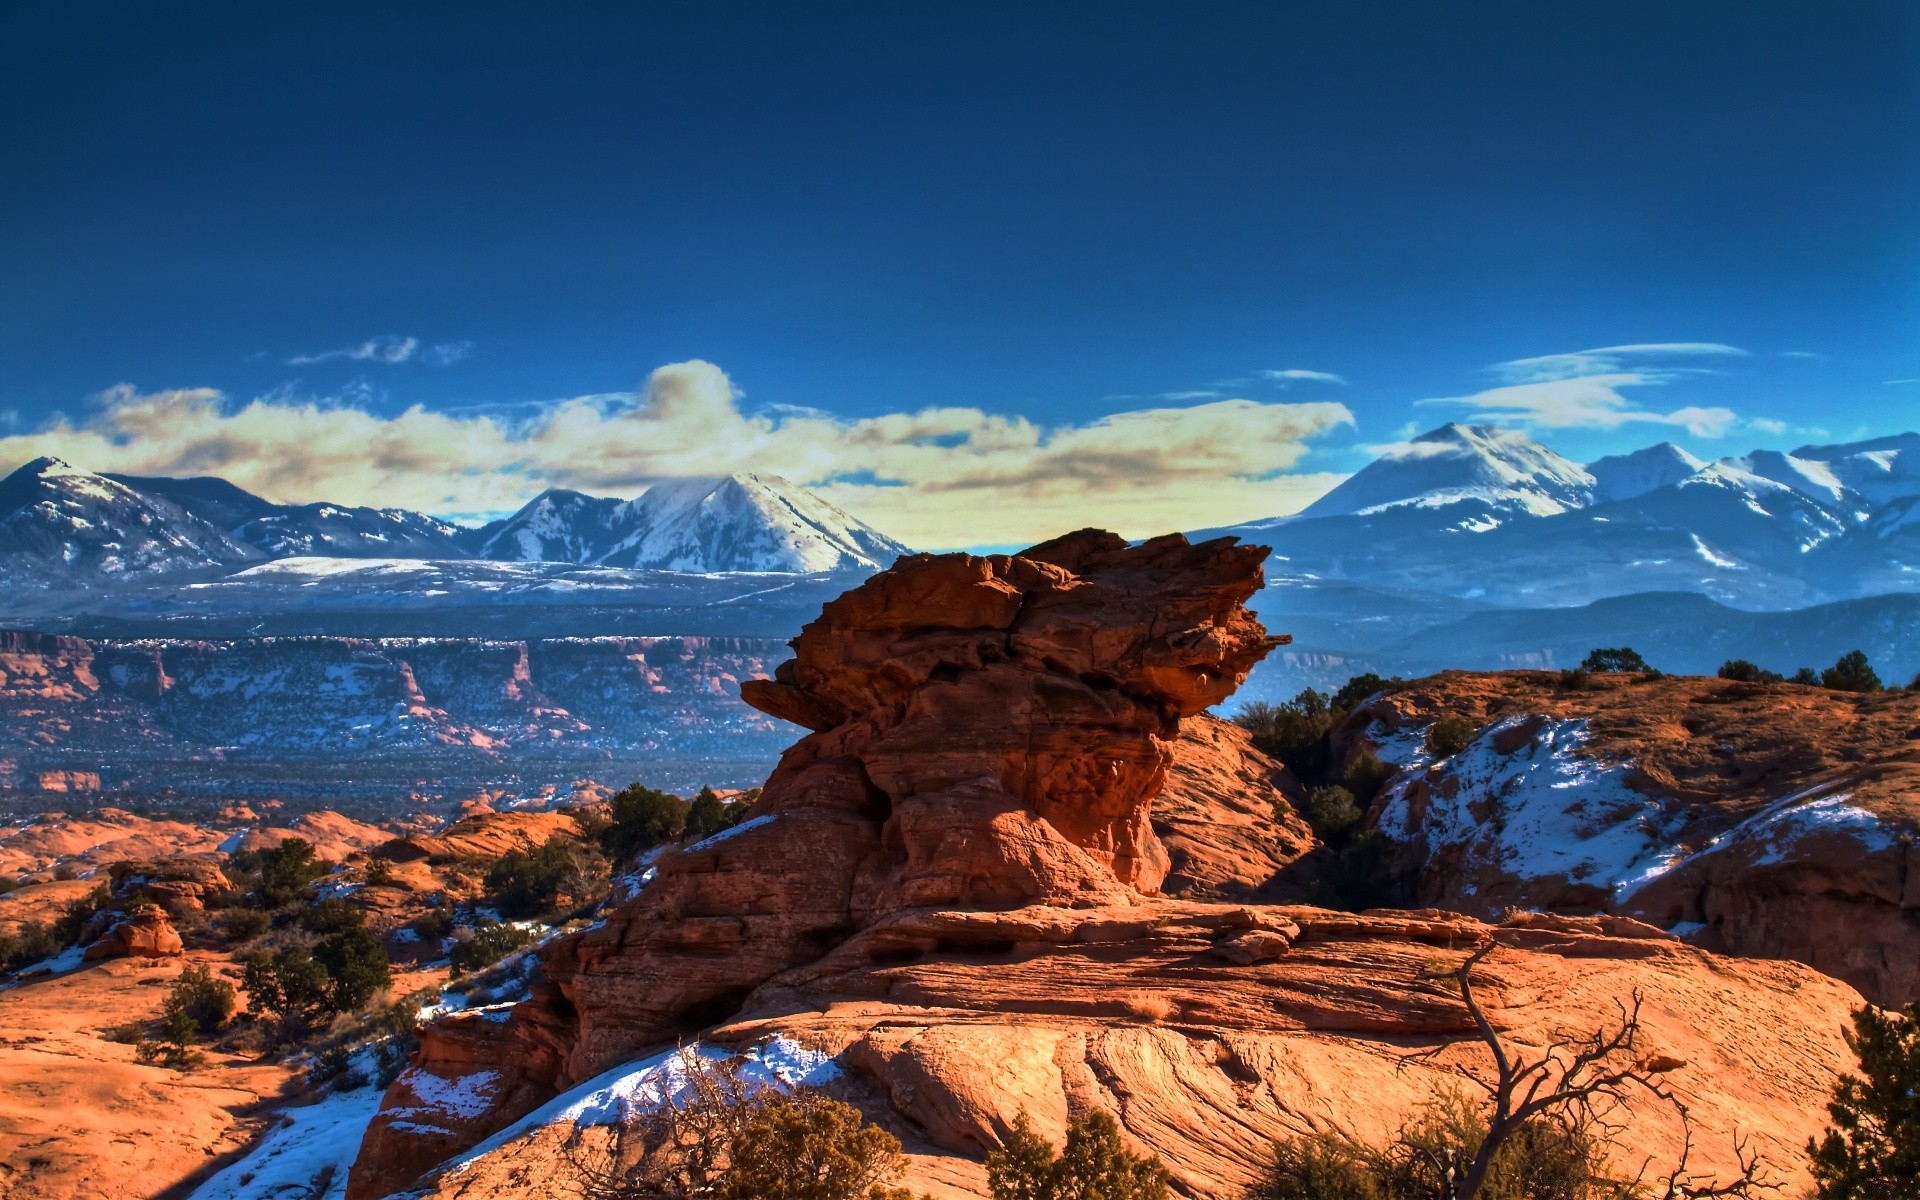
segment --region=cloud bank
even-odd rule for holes
[[[1337,403],[1283,404],[1228,398],[1187,407],[1141,408],[1078,424],[1051,426],[975,408],[932,408],[853,420],[805,410],[743,412],[738,391],[719,366],[692,360],[657,368],[638,393],[579,397],[547,404],[518,421],[497,413],[436,413],[417,407],[387,418],[350,405],[273,396],[236,404],[212,388],[143,393],[126,384],[102,392],[92,416],[0,438],[0,468],[48,453],[88,469],[155,475],[215,474],[272,499],[400,506],[444,514],[513,510],[544,487],[563,486],[599,494],[632,495],[661,478],[752,471],[786,476],[907,543],[926,548],[1032,541],[1094,523],[1135,537],[1295,511],[1338,482],[1338,474],[1292,473],[1314,438],[1354,422],[1349,410]]]
[[[1622,345],[1518,359],[1496,364],[1488,369],[1503,384],[1470,395],[1422,399],[1416,405],[1468,408],[1474,420],[1506,422],[1537,429],[1617,429],[1632,423],[1680,427],[1697,438],[1721,438],[1749,423],[1728,408],[1689,406],[1662,412],[1642,405],[1623,394],[1623,389],[1657,386],[1709,370],[1675,361],[1747,356],[1746,350],[1718,343],[1682,342]]]

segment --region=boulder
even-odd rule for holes
[[[184,952],[184,945],[165,909],[155,904],[141,904],[110,926],[105,934],[85,947],[83,961],[92,961],[120,957],[158,958],[181,956]]]

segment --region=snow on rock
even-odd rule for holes
[[[370,1086],[328,1096],[316,1104],[284,1110],[283,1119],[251,1152],[213,1176],[192,1193],[190,1200],[273,1200],[280,1197],[299,1197],[303,1200],[344,1200],[349,1171],[367,1126],[381,1105],[382,1090]]]
[[[610,1069],[564,1093],[451,1161],[448,1173],[457,1174],[482,1157],[538,1128],[559,1124],[578,1126],[610,1125],[665,1104],[681,1104],[690,1092],[690,1062],[718,1063],[743,1058],[738,1078],[751,1088],[820,1087],[841,1077],[841,1070],[831,1058],[778,1035],[739,1054],[700,1042]],[[408,1080],[424,1073],[410,1070]]]
[[[1463,895],[1478,895],[1495,879],[1530,884],[1557,878],[1609,895],[1673,858],[1663,804],[1628,786],[1628,766],[1602,762],[1584,751],[1591,739],[1586,720],[1520,715],[1487,727],[1460,753],[1427,771],[1423,755],[1413,755],[1389,786],[1377,823],[1395,840],[1421,844],[1430,860],[1445,854],[1456,862],[1452,873]]]

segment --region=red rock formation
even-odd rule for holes
[[[85,948],[82,956],[85,961],[122,957],[158,958],[179,956],[184,953],[184,946],[165,909],[155,904],[144,904],[135,907],[127,916],[110,927],[105,934]]]
[[[450,1020],[426,1031],[417,1065],[394,1084],[386,1110],[371,1127],[349,1190],[356,1200],[404,1187],[423,1168],[509,1122],[549,1094],[639,1050],[722,1020],[769,977],[820,958],[855,932],[911,909],[1130,906],[1159,890],[1170,864],[1149,820],[1151,804],[1166,778],[1181,720],[1225,699],[1275,643],[1243,604],[1261,585],[1265,550],[1224,539],[1193,546],[1177,534],[1132,547],[1113,534],[1083,530],[1013,556],[912,555],[825,606],[773,678],[741,685],[752,706],[814,730],[785,754],[743,826],[661,858],[645,890],[595,928],[559,943],[546,954],[547,985],[503,1023],[483,1014]],[[432,1112],[420,1074],[465,1077],[482,1058],[496,1074],[494,1103],[487,1113]],[[429,1139],[412,1132],[425,1125],[445,1131]]]
[[[230,891],[233,885],[218,861],[211,858],[177,857],[173,858],[114,862],[109,866],[110,894],[117,900],[123,900],[138,891],[173,915],[203,912],[207,897]]]

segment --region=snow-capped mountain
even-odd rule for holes
[[[238,526],[233,535],[273,557],[308,556],[356,558],[464,558],[469,554],[460,543],[461,527],[406,509],[350,507],[322,503],[281,507]]]
[[[1451,423],[1391,449],[1298,514],[1304,519],[1376,513],[1389,508],[1409,506],[1436,508],[1471,501],[1494,512],[1544,516],[1583,507],[1593,500],[1596,479],[1587,470],[1519,432],[1492,426]]]
[[[590,564],[619,541],[623,531],[618,519],[628,506],[616,498],[594,497],[573,490],[554,488],[544,492],[508,518],[500,519],[466,534],[463,540],[480,558],[501,561]]]
[[[807,572],[883,568],[910,549],[780,476],[743,474],[711,478],[687,478],[658,483],[624,508],[617,519],[625,531],[617,542],[593,561],[603,566],[691,571],[764,571]]]
[[[10,583],[42,586],[154,575],[242,564],[262,558],[263,554],[175,504],[100,475],[78,470],[56,458],[41,458],[27,463],[0,482],[0,572]]]
[[[1920,493],[1920,435],[1906,434],[1863,443],[1756,452],[1707,463],[1668,443],[1578,466],[1516,432],[1451,424],[1396,448],[1298,515],[1216,530],[1274,546],[1278,570],[1517,607],[1585,605],[1602,598],[1654,591],[1691,592],[1746,609],[1778,609],[1920,587],[1920,531],[1911,531],[1912,506]]]
[[[1629,499],[1685,480],[1707,466],[1706,462],[1670,442],[1664,442],[1629,454],[1603,457],[1587,465],[1587,471],[1594,479],[1594,500],[1600,502]]]

